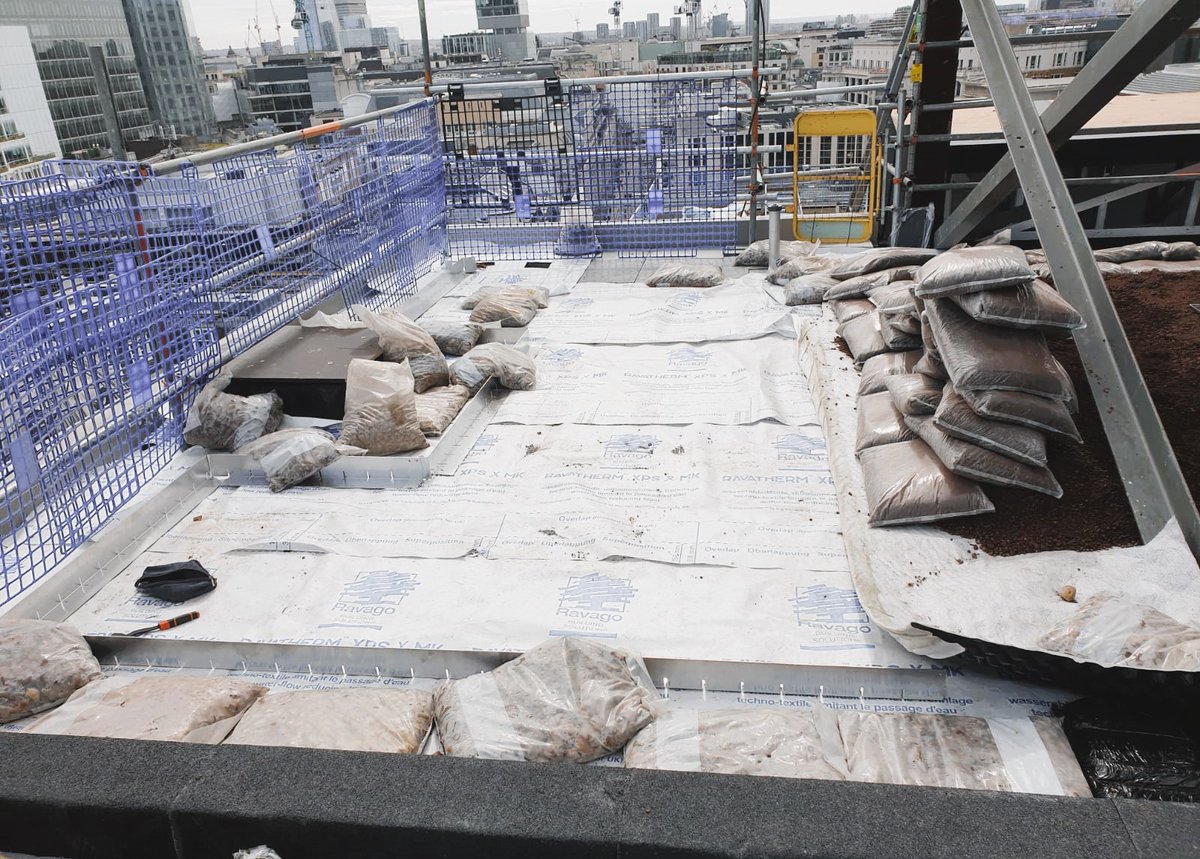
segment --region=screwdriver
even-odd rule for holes
[[[133,637],[142,636],[155,631],[163,631],[171,629],[199,618],[200,615],[198,611],[194,611],[166,620],[161,621],[154,625],[129,632],[121,634],[126,637]]]

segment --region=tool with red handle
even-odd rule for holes
[[[121,634],[127,637],[133,637],[142,636],[155,631],[163,631],[171,629],[199,618],[200,614],[196,610],[167,620],[161,621],[154,625]]]

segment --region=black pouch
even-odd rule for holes
[[[197,560],[145,567],[143,574],[135,583],[136,590],[144,595],[174,603],[181,603],[210,592],[216,588],[217,581]]]

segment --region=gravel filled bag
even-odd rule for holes
[[[917,312],[916,300],[912,292],[914,281],[902,280],[871,288],[867,297],[878,310],[886,312],[904,311],[909,312]]]
[[[1032,466],[946,434],[930,417],[906,417],[905,422],[927,444],[950,471],[956,474],[986,483],[1005,486],[1014,486],[1042,493],[1055,498],[1062,498],[1062,488],[1048,468]]]
[[[905,352],[886,353],[870,359],[863,364],[858,391],[860,397],[886,390],[886,376],[911,373],[921,354],[917,349]]]
[[[338,459],[343,454],[335,445],[333,436],[327,432],[313,428],[289,428],[267,435],[237,450],[237,454],[247,456],[257,461],[264,471],[268,487],[274,492],[279,492],[301,483]]]
[[[1092,795],[1083,774],[1058,721],[1042,717],[992,720],[970,716],[915,713],[838,712],[837,719],[846,754],[849,777],[851,781],[916,786],[1011,791],[1041,787],[1033,792],[1082,797]],[[1031,743],[1040,743],[1041,749],[1030,748]]]
[[[1177,242],[1169,243],[1163,251],[1162,256],[1162,260],[1175,261],[1184,261],[1200,259],[1200,246],[1193,242],[1189,241],[1181,241]]]
[[[536,362],[530,356],[511,347],[498,343],[479,344],[459,361],[470,361],[486,376],[495,377],[502,387],[512,390],[532,390],[536,384]]]
[[[409,754],[419,752],[432,726],[432,694],[425,690],[385,688],[348,688],[271,692],[253,703],[224,742],[230,745],[273,746]]]
[[[778,711],[758,709],[698,710],[670,708],[639,732],[625,747],[624,764],[628,768],[719,773],[741,775],[844,780],[847,773],[844,753],[835,715],[822,706],[812,711]]]
[[[1025,254],[1026,260],[1031,266],[1046,263],[1047,259],[1045,252],[1040,248],[1034,249],[1026,249]]]
[[[224,393],[232,381],[232,374],[223,373],[201,390],[189,411],[184,430],[184,439],[187,444],[215,450],[233,450],[277,429],[281,424],[283,415],[281,398],[274,392],[243,397]]]
[[[845,341],[853,356],[855,363],[860,365],[870,358],[883,353],[897,350],[890,350],[884,338],[881,319],[876,311],[855,318],[839,326],[837,330],[838,335]]]
[[[778,285],[787,283],[797,278],[819,274],[828,277],[828,271],[837,261],[837,257],[815,254],[807,256],[799,256],[788,261],[766,275],[767,281]]]
[[[1134,243],[1095,251],[1094,256],[1098,262],[1107,262],[1120,263],[1138,260],[1157,260],[1162,259],[1169,246],[1166,242],[1152,240]]]
[[[908,351],[921,348],[922,342],[919,331],[919,326],[911,325],[905,317],[892,318],[880,312],[878,315],[881,335],[888,350],[893,352]]]
[[[770,243],[768,239],[753,242],[735,258],[734,265],[746,267],[767,267],[770,263],[769,249]],[[813,253],[818,248],[816,244],[804,241],[794,241],[780,240],[779,245],[779,255],[782,260],[787,261]]]
[[[422,394],[416,395],[416,411],[422,433],[428,436],[441,435],[459,413],[471,396],[469,389],[461,385],[453,385],[445,387],[434,388]]]
[[[1073,398],[1073,387],[1065,371],[1052,355],[1042,333],[987,325],[973,320],[950,300],[927,300],[925,310],[940,358],[957,390],[1012,390],[1065,400]]]
[[[829,302],[835,318],[839,324],[874,311],[874,306],[868,299],[862,298],[860,299],[850,299],[838,300]]]
[[[948,250],[923,264],[917,273],[915,291],[920,298],[929,298],[1014,286],[1033,280],[1035,276],[1022,249],[1007,245],[988,245]]]
[[[466,388],[472,397],[483,387],[490,375],[469,359],[461,358],[450,364],[450,376],[451,386],[461,386]]]
[[[83,687],[58,709],[40,718],[30,726],[29,733],[149,740],[218,743],[228,735],[236,718],[268,691],[263,686],[227,677],[167,675],[108,677]]]
[[[910,280],[915,271],[912,267],[902,267],[882,270],[840,281],[826,291],[826,300],[837,300],[866,297],[874,289],[895,282]]]
[[[934,422],[937,427],[950,436],[1035,467],[1042,467],[1048,464],[1045,437],[1040,431],[1026,426],[998,421],[979,416],[953,388],[952,384],[946,384],[940,404],[934,414]]]
[[[415,391],[419,393],[429,388],[448,384],[449,379],[446,361],[433,337],[413,321],[394,309],[387,309],[376,312],[360,305],[356,305],[352,308],[362,321],[376,334],[385,360],[402,363],[407,357],[414,382]]]
[[[669,263],[660,266],[646,281],[646,286],[655,287],[708,288],[720,285],[726,279],[720,267],[715,265],[695,263],[691,264]]]
[[[61,623],[12,617],[0,619],[0,724],[11,722],[57,706],[68,699],[76,690],[101,677],[100,668],[87,643],[74,627]]]
[[[937,251],[932,249],[899,247],[884,247],[870,250],[855,255],[833,267],[829,273],[837,279],[844,280],[885,269],[889,269],[905,266],[919,266],[937,255]]]
[[[363,449],[370,455],[385,456],[424,448],[428,444],[421,430],[414,391],[414,380],[407,361],[399,363],[354,359],[350,362],[347,378],[344,418],[340,438],[344,443]]]
[[[838,282],[826,275],[817,273],[794,278],[787,281],[784,291],[784,303],[788,306],[819,304],[823,302],[828,289]]]
[[[1123,667],[1169,671],[1200,671],[1200,629],[1184,625],[1167,615],[1150,607],[1108,592],[1101,592],[1080,603],[1076,611],[1056,625],[1039,640],[1038,647],[1068,656],[1078,662],[1092,662],[1107,667]]]
[[[1066,402],[1034,395],[1010,391],[957,391],[957,393],[976,414],[988,419],[1026,426],[1043,432],[1052,433],[1079,442],[1081,439]]]
[[[919,373],[897,374],[884,377],[883,381],[896,409],[903,415],[929,415],[936,411],[943,395],[943,384]]]
[[[528,291],[504,290],[484,296],[470,313],[469,321],[473,323],[498,323],[503,327],[525,327],[534,319],[538,308],[535,301],[527,295]]]
[[[473,323],[464,323],[449,321],[420,322],[420,326],[432,337],[439,350],[446,355],[455,356],[460,356],[464,354],[476,345],[483,331],[483,326]]]
[[[1013,328],[1036,330],[1052,336],[1065,336],[1073,330],[1084,327],[1083,317],[1056,290],[1042,280],[1035,280],[1013,287],[952,296],[952,300],[969,316],[979,322]]]
[[[895,407],[890,393],[885,391],[859,397],[857,404],[857,430],[856,453],[860,453],[868,448],[911,440],[917,436],[905,423],[903,414]]]
[[[596,640],[562,637],[546,641],[492,671],[441,684],[434,695],[434,715],[442,745],[447,755],[496,759],[589,762],[621,749],[635,734],[653,720],[658,705],[657,694],[640,659]]]
[[[549,289],[542,287],[495,284],[483,286],[477,289],[470,295],[463,299],[460,305],[462,309],[472,310],[485,298],[491,297],[503,292],[516,297],[526,298],[532,301],[539,310],[548,307],[551,293]]]
[[[977,483],[950,472],[930,448],[918,438],[911,441],[868,448],[860,456],[869,513],[868,525],[882,526],[927,523],[950,518],[993,512],[994,508]]]

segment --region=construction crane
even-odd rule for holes
[[[613,0],[613,4],[609,9],[609,14],[613,16],[613,20],[614,28],[619,28],[621,23],[620,18],[622,4],[622,0]]]
[[[315,51],[314,42],[310,20],[307,12],[305,0],[294,0],[294,16],[291,22],[292,27],[298,31],[303,31],[308,53],[310,57],[314,55]]]
[[[262,42],[261,28],[259,22],[259,10],[257,0],[256,0],[255,5],[253,21],[253,27],[257,37],[258,43],[261,50]]]
[[[701,0],[685,0],[682,4],[675,7],[674,11],[676,15],[681,15],[686,16],[687,22],[687,40],[695,40],[698,36],[698,31],[701,14]]]
[[[279,44],[281,52],[283,50],[282,41],[282,35],[281,28],[277,14],[272,1],[269,4],[274,21],[277,39],[276,40]]]

